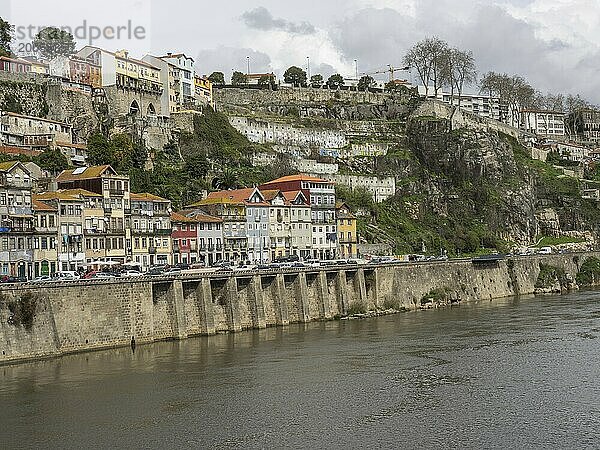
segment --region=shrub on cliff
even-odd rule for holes
[[[9,323],[16,326],[21,325],[28,330],[32,328],[35,317],[35,314],[37,306],[37,298],[32,292],[26,292],[22,294],[20,299],[8,303],[8,308],[11,314],[9,318]]]
[[[600,283],[600,259],[594,257],[590,257],[583,263],[576,277],[576,280],[579,285],[586,286],[591,286]]]
[[[565,287],[569,285],[569,281],[567,278],[566,272],[561,268],[546,264],[540,262],[540,272],[537,279],[535,286],[536,288],[541,289],[550,288],[556,284],[556,282],[559,282],[561,287]]]

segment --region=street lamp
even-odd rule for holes
[[[358,66],[357,59],[354,59],[355,67],[355,77],[357,81],[358,79]]]
[[[311,57],[307,56],[307,69],[308,79],[309,81],[311,77],[310,70],[310,58]]]

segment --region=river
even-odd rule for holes
[[[413,312],[365,320],[318,323],[169,342],[143,346],[67,356],[58,359],[0,367],[0,441],[3,448],[175,448],[357,448],[449,448],[522,448],[526,447],[597,448],[600,444],[600,292],[581,292],[559,297],[527,298],[474,303],[446,309]]]

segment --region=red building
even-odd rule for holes
[[[197,230],[199,221],[194,218],[190,218],[178,213],[171,213],[173,253],[173,264],[184,263],[191,264],[198,262]]]

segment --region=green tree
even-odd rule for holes
[[[102,165],[106,164],[113,165],[115,162],[114,150],[107,138],[102,133],[94,133],[88,138],[87,147],[87,160],[90,165]]]
[[[67,56],[74,53],[76,45],[73,36],[69,32],[53,27],[48,27],[41,30],[34,39],[33,44],[36,49],[41,56],[49,60],[59,56]]]
[[[213,72],[208,78],[209,82],[210,80],[214,85],[221,86],[225,84],[225,80],[223,72]]]
[[[43,169],[47,170],[52,173],[56,174],[69,167],[69,162],[65,156],[58,150],[49,150],[44,152],[36,158],[36,163]]]
[[[344,86],[344,78],[339,74],[332,74],[327,81],[327,86],[331,89],[338,89],[343,86]]]
[[[258,81],[258,85],[261,86],[268,86],[273,87],[275,83],[274,80],[274,76],[271,74],[265,74],[260,77]]]
[[[210,169],[210,163],[204,155],[200,154],[193,154],[186,159],[184,168],[189,178],[194,179],[204,178],[208,173]]]
[[[357,86],[359,91],[366,91],[375,86],[375,81],[372,76],[367,75],[363,75],[360,79]]]
[[[223,190],[234,189],[238,188],[239,184],[238,175],[237,171],[233,168],[229,167],[224,167],[214,180],[212,184],[215,189]]]
[[[315,88],[319,88],[323,86],[324,82],[323,76],[319,74],[314,74],[316,75],[311,76],[310,81],[310,85]]]
[[[12,52],[10,46],[12,39],[12,32],[14,27],[9,23],[0,17],[0,56],[11,56]]]
[[[238,86],[239,85],[243,85],[247,84],[247,76],[241,72],[237,71],[234,71],[231,80],[231,84],[234,85]]]
[[[306,86],[307,76],[306,72],[300,68],[296,66],[291,66],[285,71],[284,76],[284,82],[290,84],[296,87]]]

